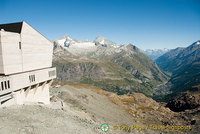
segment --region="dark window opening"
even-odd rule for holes
[[[29,81],[32,82],[36,81],[35,80],[35,75],[30,75],[29,77]]]
[[[9,89],[10,87],[10,83],[8,79],[7,84]]]
[[[7,85],[6,81],[4,81],[5,87],[5,89],[7,89]]]
[[[21,49],[21,42],[19,42],[19,49]]]
[[[4,90],[4,86],[2,81],[1,83],[1,87],[3,91]]]

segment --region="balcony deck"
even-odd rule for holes
[[[46,68],[48,69],[44,69],[33,71],[23,73],[15,74],[7,76],[0,76],[0,100],[1,102],[4,97],[2,96],[7,96],[8,94],[18,90],[33,86],[34,85],[38,85],[36,84],[42,83],[46,81],[52,80],[52,79],[56,78],[56,68]]]

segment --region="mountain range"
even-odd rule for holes
[[[196,86],[200,84],[200,41],[197,41],[185,48],[177,48],[170,51],[159,57],[156,61],[157,64],[166,74],[170,75],[170,80],[163,86],[158,89],[164,94],[172,94],[169,96],[178,95],[183,92],[188,91],[190,91],[194,89],[193,86]]]
[[[156,100],[163,101],[168,101],[180,95],[186,91],[195,89],[193,87],[200,83],[199,73],[200,67],[199,60],[200,62],[200,41],[198,41],[189,46],[185,48],[178,48],[170,50],[164,48],[163,52],[167,52],[155,60],[155,62],[145,55],[142,51],[132,44],[125,45],[127,44],[120,45],[99,35],[93,42],[89,41],[82,41],[70,38],[68,35],[62,37],[53,41],[54,43],[54,52],[53,63],[57,68],[57,81],[64,81],[76,83],[81,83],[93,85],[101,88],[108,91],[114,92],[118,94],[126,94],[132,92],[139,92],[152,97]],[[157,52],[161,52],[160,50],[157,50]],[[149,50],[149,52],[154,52]]]
[[[152,95],[152,89],[156,86],[165,82],[168,78],[151,59],[144,54],[135,46],[131,44],[125,45],[119,45],[99,35],[93,42],[87,41],[81,41],[71,38],[67,35],[62,37],[53,41],[54,43],[54,52],[53,63],[57,68],[57,80],[62,81],[90,84],[112,92],[115,92],[119,94],[125,94],[132,91],[144,93],[145,95],[150,96]]]
[[[170,50],[159,57],[154,61],[144,54],[142,51],[132,44],[125,45],[120,45],[99,35],[93,42],[89,41],[81,41],[71,38],[67,35],[66,35],[58,39],[54,40],[53,64],[57,69],[57,78],[54,82],[57,89],[55,94],[51,98],[52,101],[62,100],[66,103],[65,105],[71,104],[79,108],[86,113],[97,113],[108,115],[106,110],[101,111],[99,105],[108,105],[106,98],[101,99],[97,99],[97,97],[108,97],[109,100],[121,108],[124,108],[137,122],[146,124],[156,123],[164,125],[182,125],[186,124],[192,126],[191,133],[198,133],[200,121],[199,117],[200,105],[200,40],[185,48],[178,48]],[[119,110],[113,110],[115,106],[109,103],[109,107],[112,107],[112,111],[116,111],[115,115],[121,111]],[[90,91],[96,92],[99,95],[96,95]],[[82,87],[90,89],[88,90],[82,89],[84,88]],[[172,131],[177,133],[180,131]],[[189,131],[181,131],[186,133]],[[113,114],[110,112],[109,116]],[[63,103],[61,104],[64,109]],[[81,104],[82,102],[87,104]],[[92,106],[95,108],[90,108]]]

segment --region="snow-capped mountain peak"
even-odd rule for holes
[[[198,45],[200,45],[200,40],[195,43]]]
[[[107,39],[102,36],[97,36],[95,40],[93,42],[98,46],[99,45],[107,47],[112,47],[116,48],[121,47],[119,45],[112,41]]]
[[[88,52],[95,51],[95,43],[88,41],[84,41],[78,40],[71,38],[66,34],[64,36],[58,39],[54,40],[54,44],[61,46],[65,49],[72,53],[72,54],[76,54],[74,55],[85,52],[87,53]]]
[[[66,34],[61,38],[54,40],[54,45],[56,46],[60,46],[69,52],[74,55],[80,56],[91,55],[102,55],[100,54],[110,55],[114,53],[119,53],[123,51],[127,51],[132,52],[137,51],[136,47],[133,45],[124,45],[126,44],[119,45],[110,40],[107,39],[102,36],[98,36],[93,42],[88,41],[84,41],[76,40],[72,38],[71,38]]]

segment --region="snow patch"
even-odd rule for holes
[[[66,39],[60,39],[62,40],[57,40],[58,44],[63,47],[64,47],[64,42],[65,44]]]
[[[104,38],[101,42],[100,40],[100,44],[104,44]]]
[[[117,45],[110,45],[115,48],[119,48],[121,46]]]
[[[83,42],[81,43],[77,43],[71,44],[71,46],[69,47],[74,48],[83,48],[94,47],[95,45],[95,43],[89,42]]]

